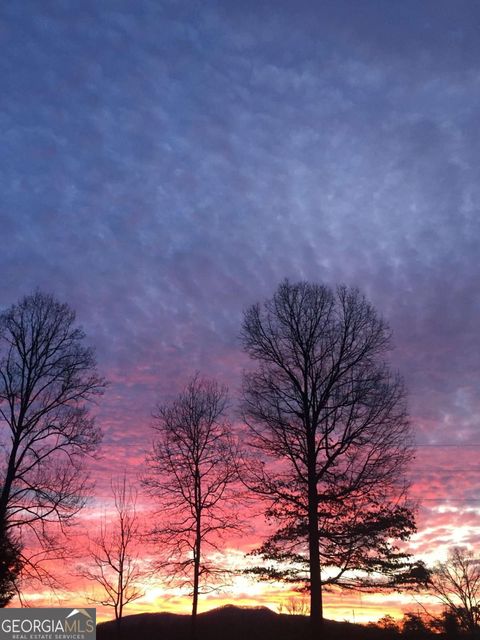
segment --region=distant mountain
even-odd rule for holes
[[[198,615],[198,640],[310,640],[308,617],[277,614],[266,607],[252,608],[244,608],[231,605],[224,606]],[[190,616],[167,613],[147,613],[127,616],[122,620],[121,640],[190,640]],[[385,634],[379,630],[344,622],[327,621],[325,623],[325,634],[323,640],[373,640],[386,638]],[[97,625],[97,640],[117,640],[117,631],[114,621]]]

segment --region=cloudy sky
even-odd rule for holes
[[[478,322],[480,308],[479,221],[480,171],[480,6],[473,0],[385,2],[381,0],[267,1],[119,1],[21,0],[2,3],[0,10],[0,124],[3,141],[0,156],[0,306],[6,307],[38,286],[74,307],[91,343],[96,346],[100,369],[112,383],[98,411],[105,433],[104,456],[95,469],[100,482],[125,466],[135,471],[142,463],[154,403],[170,398],[196,369],[225,381],[235,397],[245,361],[237,342],[243,308],[270,295],[283,278],[359,286],[391,324],[396,348],[391,360],[408,381],[410,410],[419,448],[412,472],[413,494],[422,499],[415,550],[424,555],[454,542],[479,544],[480,346]]]

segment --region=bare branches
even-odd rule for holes
[[[46,527],[50,522],[63,528],[78,512],[84,504],[89,488],[82,466],[83,456],[94,453],[102,434],[88,414],[88,404],[104,392],[105,381],[98,375],[93,350],[83,345],[85,336],[82,330],[75,326],[75,314],[67,305],[59,303],[50,295],[37,292],[25,298],[0,315],[0,424],[2,428],[1,442],[5,451],[4,465],[1,470],[0,503],[0,521],[6,529],[25,536],[28,531],[39,541],[44,552],[53,547]],[[27,557],[24,563],[38,579],[43,574],[32,567],[33,559]]]
[[[90,545],[89,554],[92,567],[82,567],[79,572],[81,576],[99,585],[102,591],[102,595],[93,595],[88,599],[94,603],[114,608],[115,618],[119,622],[122,618],[124,609],[126,605],[142,597],[144,593],[140,582],[150,574],[150,570],[142,566],[136,546],[139,536],[139,526],[136,511],[137,492],[131,487],[127,486],[126,475],[112,484],[112,493],[114,498],[115,512],[111,517],[104,516],[101,522],[98,535],[90,538]]]
[[[399,570],[406,558],[390,545],[391,538],[406,538],[415,528],[411,507],[407,501],[403,472],[412,455],[403,384],[399,376],[391,373],[383,360],[390,343],[390,330],[358,290],[339,287],[334,291],[326,287],[303,282],[295,284],[284,281],[263,307],[255,305],[246,311],[241,335],[244,349],[257,363],[257,369],[244,375],[243,414],[250,431],[250,445],[264,456],[264,461],[252,463],[247,484],[268,503],[267,515],[279,522],[279,529],[258,551],[266,559],[290,561],[294,564],[282,576],[310,585],[312,616],[321,619],[321,583],[350,585],[353,569],[370,574]],[[264,572],[279,577],[278,563]],[[322,565],[326,570],[322,577],[320,572]]]
[[[480,625],[480,561],[472,552],[460,547],[453,548],[447,561],[437,563],[430,572],[429,589],[433,594],[459,622],[463,629],[473,634],[477,631]]]
[[[231,436],[230,427],[224,417],[227,405],[227,389],[212,381],[201,379],[198,374],[187,385],[184,390],[171,404],[159,406],[155,416],[156,420],[155,427],[156,437],[152,452],[148,458],[149,473],[143,482],[159,503],[159,522],[153,532],[154,536],[168,552],[168,568],[172,577],[192,586],[192,618],[196,616],[199,593],[212,586],[211,577],[218,579],[219,570],[208,561],[206,550],[219,550],[220,540],[226,532],[237,528],[238,524],[232,502],[232,486],[237,478],[237,460],[236,448]]]

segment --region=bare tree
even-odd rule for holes
[[[151,454],[148,459],[150,475],[143,481],[160,503],[161,520],[153,533],[170,555],[167,564],[172,576],[192,588],[192,634],[195,635],[196,621],[199,594],[210,588],[222,571],[208,559],[208,551],[219,550],[219,540],[225,532],[237,528],[237,522],[232,503],[232,485],[237,478],[235,449],[225,415],[227,400],[227,389],[212,381],[200,378],[197,374],[171,404],[165,404],[158,407],[155,427],[156,437]]]
[[[142,563],[139,557],[137,544],[139,537],[139,526],[136,510],[137,494],[134,488],[128,487],[125,474],[120,480],[111,483],[114,500],[115,513],[109,516],[105,515],[101,521],[99,535],[90,538],[90,544],[89,555],[93,565],[90,569],[88,565],[80,568],[79,574],[99,585],[103,593],[87,598],[93,603],[108,607],[113,607],[119,632],[125,606],[142,597],[145,593],[141,585],[142,580],[146,578],[150,572]]]
[[[0,314],[0,437],[4,455],[0,472],[0,522],[6,535],[17,539],[23,571],[30,579],[46,580],[49,575],[40,560],[60,553],[60,546],[51,535],[50,524],[60,525],[61,531],[84,505],[88,486],[82,463],[85,455],[92,453],[100,442],[101,433],[88,413],[88,404],[104,391],[105,382],[97,373],[93,350],[83,345],[84,332],[75,325],[75,314],[67,305],[58,303],[51,295],[36,292]],[[30,543],[36,548],[33,552]]]
[[[476,558],[473,552],[456,546],[451,552],[447,560],[436,564],[431,571],[428,587],[430,592],[445,606],[447,611],[457,619],[461,627],[473,636],[480,632],[480,560]]]
[[[306,616],[309,614],[309,604],[304,594],[300,596],[290,596],[287,600],[280,603],[278,607],[278,613],[281,614],[285,612],[287,615]]]
[[[390,542],[395,538],[406,539],[414,530],[413,514],[407,502],[403,474],[411,455],[410,434],[401,379],[391,373],[383,360],[390,338],[388,327],[357,290],[340,287],[335,291],[327,287],[303,282],[295,284],[284,281],[264,306],[254,305],[245,312],[242,334],[244,349],[259,366],[244,376],[244,417],[251,434],[250,443],[260,460],[251,463],[249,486],[267,502],[267,516],[279,527],[256,552],[267,563],[253,570],[259,577],[284,580],[302,586],[310,592],[310,613],[313,630],[318,631],[323,621],[322,584],[335,584],[349,587],[373,585],[375,577],[408,569],[407,558]]]

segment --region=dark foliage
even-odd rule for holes
[[[17,592],[18,586],[18,582],[22,567],[22,550],[19,542],[12,539],[12,533],[6,531],[4,527],[0,527],[0,608],[5,607]]]
[[[409,640],[420,640],[423,638],[429,638],[432,636],[432,632],[428,625],[423,618],[423,617],[415,613],[410,612],[405,614],[402,624],[402,638]]]

